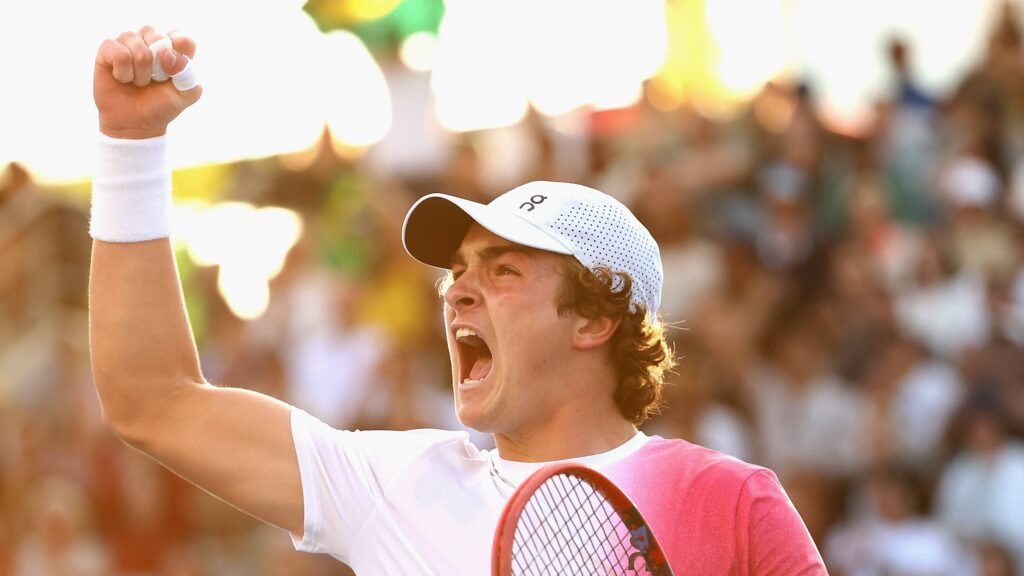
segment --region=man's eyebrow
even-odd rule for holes
[[[493,260],[503,255],[510,253],[519,253],[527,256],[536,250],[520,245],[500,245],[498,246],[491,246],[478,251],[478,257],[482,260],[486,261]]]
[[[520,245],[509,244],[509,245],[488,246],[477,251],[477,255],[478,259],[485,262],[493,260],[505,254],[512,253],[519,253],[527,256],[536,250]],[[458,250],[452,258],[451,266],[461,265],[465,267],[466,263],[462,250]]]

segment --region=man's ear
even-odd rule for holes
[[[591,349],[599,347],[609,341],[619,326],[621,319],[613,319],[608,317],[586,318],[582,316],[576,316],[573,337],[573,346],[578,349]]]

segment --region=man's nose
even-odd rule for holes
[[[456,279],[453,282],[444,293],[444,299],[448,306],[456,310],[460,310],[474,306],[480,302],[480,294],[478,288],[478,282],[475,273],[467,270]]]

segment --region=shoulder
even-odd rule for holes
[[[481,453],[470,441],[467,432],[430,429],[421,429],[405,431],[366,430],[347,431],[335,429],[301,410],[293,408],[292,427],[294,442],[302,457],[302,452],[333,453],[351,461],[359,460],[386,467],[400,466],[404,463],[425,458],[434,459],[439,463],[482,459]]]
[[[669,440],[655,436],[632,455],[620,461],[608,470],[612,480],[637,492],[650,492],[664,495],[671,493],[686,501],[700,501],[710,505],[730,507],[751,496],[750,491],[762,492],[761,488],[780,487],[774,473],[766,468],[745,462],[734,457],[682,440]]]
[[[753,464],[714,450],[679,439],[666,439],[656,436],[650,439],[646,445],[637,452],[636,456],[642,461],[646,461],[665,471],[673,470],[677,474],[691,478],[693,481],[735,484],[741,485],[754,475],[766,473],[774,478],[773,473],[766,468]]]

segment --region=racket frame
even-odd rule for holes
[[[647,540],[646,552],[641,553],[649,572],[654,576],[674,576],[665,555],[649,525],[629,497],[609,479],[592,468],[573,462],[563,462],[546,466],[535,472],[520,485],[506,505],[498,522],[492,549],[492,576],[512,576],[512,557],[513,543],[519,520],[528,503],[539,488],[550,479],[558,475],[572,476],[585,482],[606,499],[620,517],[631,534],[642,534]],[[633,545],[639,548],[634,541]]]

